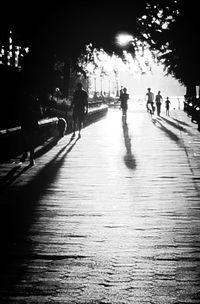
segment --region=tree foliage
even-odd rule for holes
[[[164,65],[167,73],[170,74],[186,86],[197,85],[200,83],[199,71],[200,65],[199,48],[198,44],[199,36],[199,31],[198,18],[199,10],[196,4],[189,1],[175,0],[163,0],[159,2],[155,0],[147,1],[146,8],[142,16],[138,20],[138,28],[140,32],[141,38],[148,42],[152,50],[157,52],[158,58]]]

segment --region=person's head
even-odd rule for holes
[[[169,100],[169,97],[167,97],[167,100]]]
[[[77,87],[80,91],[81,90],[83,86],[81,82],[80,82],[78,84],[77,82]]]
[[[125,94],[127,92],[127,88],[125,88],[123,90]]]
[[[158,94],[162,93],[160,92],[162,91],[158,91]]]
[[[151,90],[151,88],[146,89],[150,92]]]

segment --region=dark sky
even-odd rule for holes
[[[16,4],[13,4],[3,10],[7,13],[7,18],[2,19],[0,24],[2,28],[6,29],[10,27],[13,29],[16,40],[25,44],[35,47],[40,45],[51,52],[62,53],[70,51],[73,52],[79,51],[85,44],[91,42],[98,47],[103,47],[108,50],[116,49],[114,43],[116,34],[120,31],[128,31],[133,34],[136,30],[136,17],[140,14],[144,0],[138,0],[127,3],[115,3],[97,1],[81,3],[75,1],[60,5],[49,2],[48,6],[42,6],[38,4],[29,2],[25,5],[21,6]]]

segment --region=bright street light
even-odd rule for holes
[[[122,45],[120,46],[125,46],[129,43],[133,41],[133,36],[129,34],[125,33],[123,33],[119,34],[116,38],[117,44]]]

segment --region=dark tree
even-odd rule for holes
[[[200,85],[200,77],[199,71],[200,67],[199,46],[199,8],[197,7],[197,3],[191,3],[190,1],[172,0],[163,0],[159,2],[154,0],[148,1],[142,17],[138,21],[138,27],[141,32],[141,38],[148,42],[153,51],[158,51],[158,59],[162,61],[166,69],[167,73],[172,75],[182,84],[186,86],[188,95],[193,96],[195,95],[195,85]]]

